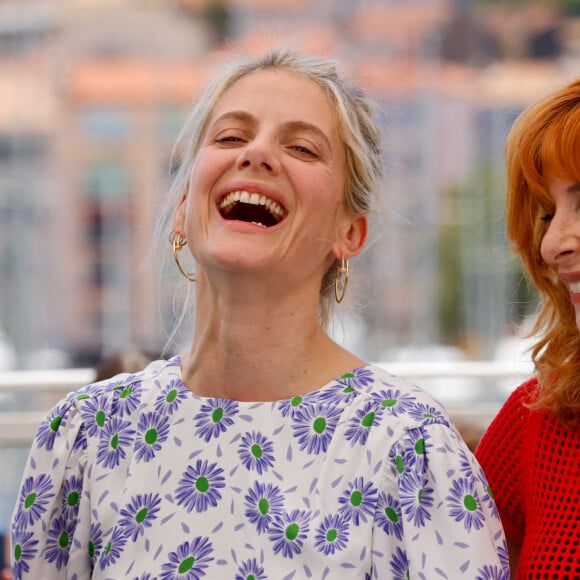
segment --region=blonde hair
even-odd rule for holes
[[[211,114],[219,98],[237,81],[255,72],[267,70],[282,70],[299,74],[316,83],[324,90],[335,110],[339,135],[345,145],[346,159],[346,180],[344,194],[344,205],[356,215],[368,215],[375,205],[383,175],[381,137],[380,132],[372,118],[373,104],[363,89],[340,76],[335,62],[311,56],[303,56],[288,50],[268,52],[259,59],[242,59],[231,63],[206,86],[194,105],[179,135],[176,150],[181,151],[177,172],[170,189],[158,228],[158,240],[167,240],[174,212],[187,190],[189,177],[202,141]],[[334,294],[334,275],[339,264],[337,260],[327,272],[321,283],[319,303],[319,318],[322,325],[327,326]],[[179,321],[185,320],[187,316],[183,310],[178,317]]]
[[[580,337],[568,288],[548,267],[541,256],[540,246],[549,224],[541,217],[554,212],[554,204],[549,192],[549,181],[554,178],[580,182],[580,78],[525,109],[515,122],[508,136],[506,146],[507,190],[506,209],[507,234],[528,275],[540,292],[541,300],[536,323],[532,331],[540,336],[532,351],[532,358],[536,367],[541,387],[533,406],[549,408],[564,425],[580,424]]]

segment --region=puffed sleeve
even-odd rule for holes
[[[487,482],[481,468],[455,429],[445,424],[432,422],[407,430],[391,449],[385,476],[385,487],[390,499],[388,513],[391,522],[397,521],[399,541],[393,549],[393,535],[378,533],[375,538],[374,551],[389,556],[375,559],[374,578],[429,578],[509,580],[509,567],[505,539],[495,504],[488,490]]]
[[[11,524],[11,555],[14,580],[26,579],[45,580],[68,578],[77,580],[90,577],[89,536],[89,520],[90,512],[88,495],[85,488],[86,462],[86,438],[83,421],[72,396],[53,408],[36,433],[25,469]]]

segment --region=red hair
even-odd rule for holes
[[[507,234],[529,277],[540,292],[541,302],[536,323],[532,332],[540,336],[531,353],[538,373],[540,388],[534,407],[549,408],[564,425],[580,425],[580,336],[568,288],[547,266],[540,255],[540,244],[549,224],[540,218],[554,211],[554,204],[549,192],[549,181],[555,177],[571,181],[580,181],[580,80],[579,78],[525,109],[515,122],[507,138],[506,147],[507,188],[506,209]]]

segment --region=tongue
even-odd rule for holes
[[[230,220],[235,220],[253,223],[258,223],[270,228],[278,222],[276,220],[272,215],[264,206],[258,205],[248,204],[241,202],[234,205],[228,213],[224,217]]]

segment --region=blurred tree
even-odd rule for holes
[[[572,10],[576,10],[580,9],[580,0],[472,0],[474,5],[481,4],[490,4],[520,6],[528,6],[532,4],[545,4],[551,6],[560,6]]]
[[[451,188],[446,193],[446,216],[439,227],[438,300],[437,308],[440,339],[445,343],[475,348],[476,352],[470,352],[476,356],[489,356],[497,339],[506,329],[520,322],[534,310],[537,300],[534,288],[526,281],[517,259],[512,256],[505,235],[505,226],[503,212],[503,175],[484,166],[464,185]],[[475,347],[469,344],[475,337],[478,343]]]
[[[456,223],[441,224],[439,231],[439,269],[438,292],[438,322],[442,341],[447,344],[457,344],[464,331],[465,324],[463,292],[463,279],[460,246],[460,226]]]
[[[212,32],[215,44],[220,44],[225,41],[230,31],[230,13],[229,13],[226,0],[211,0],[203,10],[203,15]]]
[[[505,5],[522,6],[536,4],[550,5],[563,8],[569,13],[580,13],[580,0],[473,0],[473,4],[490,5]]]
[[[510,301],[512,318],[515,323],[520,323],[525,319],[533,314],[538,304],[539,294],[535,287],[527,277],[520,266],[518,261],[514,256],[514,263],[510,269],[510,287],[512,291],[509,297]]]
[[[476,11],[466,6],[459,6],[441,31],[440,50],[441,58],[452,61],[464,63],[475,66],[487,66],[498,58],[499,51],[496,38],[494,39],[488,28]]]

